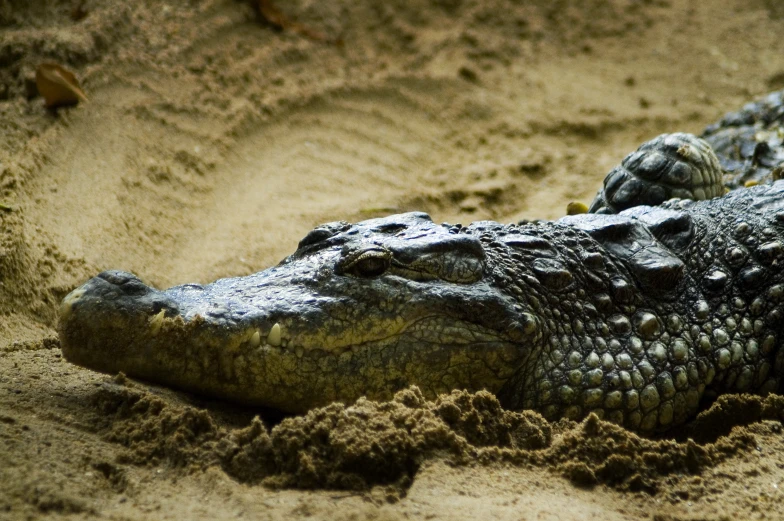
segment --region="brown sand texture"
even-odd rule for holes
[[[277,263],[315,224],[424,209],[439,223],[561,217],[569,200],[590,201],[606,172],[644,141],[666,131],[696,131],[755,97],[784,87],[784,9],[778,0],[388,0],[280,1],[275,4],[289,22],[282,28],[262,19],[253,3],[231,0],[63,0],[0,0],[0,519],[325,519],[684,520],[784,519],[784,397],[724,396],[687,427],[653,438],[641,437],[597,418],[549,423],[536,413],[504,411],[491,394],[456,392],[426,401],[415,387],[401,392],[392,401],[333,404],[299,417],[240,407],[70,365],[62,359],[55,330],[59,301],[73,288],[103,269],[125,269],[158,287],[252,273]],[[50,111],[35,91],[35,68],[42,62],[55,62],[75,72],[90,101]]]

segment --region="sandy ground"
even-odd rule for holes
[[[661,439],[645,439],[595,419],[549,424],[536,414],[504,412],[490,395],[453,394],[428,403],[411,389],[390,402],[332,406],[284,421],[273,411],[248,410],[74,367],[62,360],[54,330],[60,298],[103,268],[125,269],[160,287],[258,271],[285,257],[312,226],[330,220],[356,220],[404,210],[426,210],[439,222],[559,217],[570,200],[590,201],[604,174],[643,141],[665,131],[696,131],[754,97],[784,86],[784,10],[776,0],[574,0],[279,1],[286,15],[327,38],[316,39],[261,23],[250,4],[233,0],[56,2],[0,0],[0,204],[0,297],[0,518],[215,519],[637,519],[657,520],[784,519],[784,399],[728,396],[688,427]],[[75,71],[91,101],[73,108],[47,112],[31,81],[37,64],[52,60]]]

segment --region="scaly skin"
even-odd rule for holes
[[[730,190],[741,187],[748,182],[763,183],[782,176],[782,164],[784,164],[784,91],[778,91],[746,105],[739,111],[727,114],[718,122],[707,127],[701,137],[707,141],[718,155],[721,165],[725,172],[724,183]]]
[[[424,213],[410,213],[351,224],[340,222],[320,226],[303,238],[297,251],[274,268],[246,277],[220,280],[205,286],[185,285],[158,292],[127,272],[104,272],[69,294],[62,304],[59,329],[63,353],[69,361],[104,372],[117,372],[208,395],[297,412],[337,400],[351,402],[362,395],[382,399],[413,383],[430,396],[456,388],[485,389],[497,394],[507,408],[535,408],[549,418],[580,418],[591,412],[639,431],[664,430],[695,415],[704,394],[743,391],[766,393],[777,390],[784,372],[784,350],[779,350],[784,297],[784,181],[700,202],[674,200],[657,207],[635,206],[616,215],[588,214],[518,225],[477,222],[466,227],[434,224]],[[665,155],[664,172],[681,162],[700,173],[717,167],[696,137],[680,134],[648,149]],[[641,160],[627,164],[634,180]]]

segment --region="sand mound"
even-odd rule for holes
[[[156,466],[162,463],[201,470],[216,465],[241,483],[262,483],[275,487],[320,488],[362,490],[378,485],[392,485],[403,495],[421,466],[429,459],[442,459],[453,465],[489,465],[501,462],[549,468],[585,488],[604,484],[623,490],[657,493],[671,475],[699,476],[729,458],[758,451],[757,435],[774,436],[781,434],[784,405],[783,397],[724,396],[687,428],[689,437],[646,439],[592,415],[579,424],[565,421],[552,426],[537,413],[505,411],[491,393],[456,391],[432,401],[425,400],[416,386],[398,393],[392,401],[380,403],[363,399],[352,405],[333,404],[298,417],[286,418],[269,430],[258,416],[247,427],[233,428],[221,423],[206,409],[171,404],[142,390],[122,376],[98,390],[92,399],[105,421],[97,431],[103,438],[129,448],[120,462]]]

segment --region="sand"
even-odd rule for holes
[[[696,131],[753,98],[784,86],[784,11],[776,0],[621,0],[557,1],[469,0],[278,2],[280,10],[306,32],[265,23],[249,3],[230,0],[125,2],[0,1],[0,518],[217,519],[622,519],[679,520],[784,519],[784,398],[724,397],[686,427],[656,438],[643,438],[591,416],[582,423],[548,423],[535,413],[503,411],[491,395],[456,393],[427,401],[413,388],[384,403],[334,404],[301,417],[284,418],[274,411],[247,409],[73,366],[62,360],[55,331],[59,300],[76,286],[103,269],[125,269],[160,287],[250,273],[275,264],[317,223],[335,220],[358,220],[400,211],[425,210],[438,222],[560,217],[571,200],[590,201],[606,172],[644,141],[666,131]],[[55,62],[75,72],[90,100],[75,107],[47,111],[34,86],[35,69],[40,62]]]

